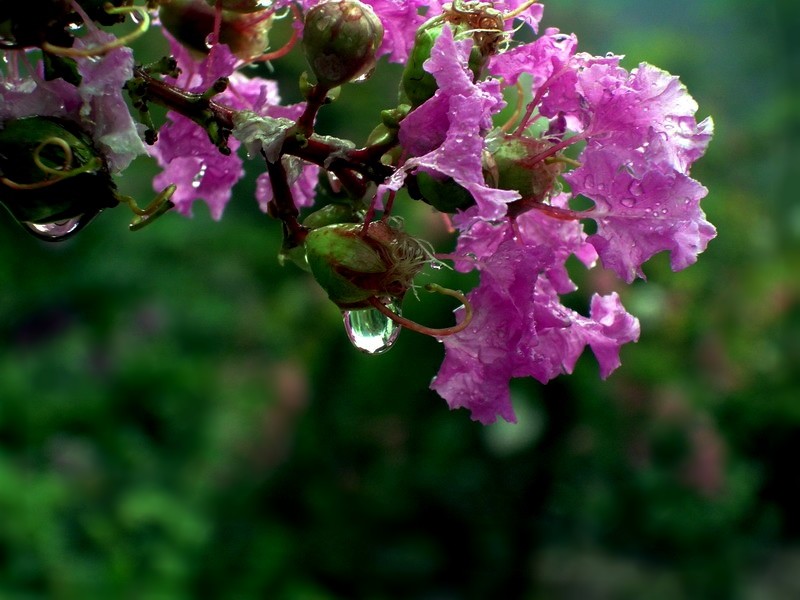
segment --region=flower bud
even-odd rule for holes
[[[7,121],[0,128],[0,201],[18,221],[25,225],[34,235],[50,241],[60,240],[76,232],[103,209],[118,205],[113,183],[102,155],[94,148],[89,137],[73,122],[55,118],[35,116]]]
[[[383,26],[371,7],[356,0],[334,0],[316,5],[307,12],[304,24],[303,45],[307,60],[319,84],[327,89],[368,76],[374,68],[376,60],[376,52],[383,39]]]
[[[369,224],[366,230],[362,223],[343,223],[331,225],[312,230],[305,239],[306,257],[312,273],[332,301],[341,308],[358,308],[370,306],[368,300],[373,297],[401,299],[412,284],[413,278],[427,262],[427,256],[419,242],[403,232],[393,228],[381,220]]]
[[[424,69],[424,64],[430,57],[434,43],[441,34],[446,23],[450,26],[456,39],[460,39],[464,36],[472,37],[474,44],[469,54],[468,65],[476,81],[491,55],[496,53],[499,41],[503,36],[503,21],[499,12],[491,8],[489,4],[477,4],[470,10],[462,10],[453,6],[446,4],[444,13],[425,22],[418,30],[415,36],[415,40],[402,76],[401,87],[414,109],[433,96],[438,88],[435,78]]]
[[[461,210],[465,210],[476,203],[470,192],[451,178],[440,179],[422,171],[418,171],[414,178],[415,187],[413,197],[420,199],[443,213],[455,213]],[[413,183],[408,187],[411,194]]]
[[[251,13],[271,8],[273,2],[270,0],[221,0],[220,4],[222,9],[233,12],[242,13]],[[205,0],[212,7],[216,7],[219,0]]]
[[[506,136],[492,152],[491,176],[487,177],[487,182],[491,182],[497,188],[518,191],[523,198],[532,198],[538,201],[544,200],[553,188],[559,175],[563,170],[563,162],[551,159],[539,159],[538,156],[552,146],[552,143],[546,140],[512,136]]]
[[[207,54],[210,48],[209,37],[213,32],[215,16],[215,9],[211,7],[203,0],[170,0],[161,4],[159,10],[159,17],[163,26],[185,47],[200,54]],[[268,46],[268,35],[272,20],[269,11],[259,11],[246,14],[226,10],[222,10],[219,34],[219,42],[228,45],[233,54],[243,60],[250,60],[261,55]]]

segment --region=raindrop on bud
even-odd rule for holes
[[[46,223],[40,223],[24,222],[25,227],[35,236],[46,241],[61,241],[69,237],[76,232],[88,221],[83,214],[72,218]]]
[[[385,353],[392,347],[400,333],[401,327],[375,308],[364,308],[366,309],[347,310],[343,312],[344,327],[348,337],[355,348],[367,354],[373,355]],[[393,312],[399,315],[399,307],[395,302],[390,302],[385,305]]]

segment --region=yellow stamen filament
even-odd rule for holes
[[[113,50],[127,45],[142,35],[150,28],[150,15],[145,7],[137,6],[131,6],[115,7],[107,3],[104,8],[108,14],[123,14],[127,13],[138,14],[141,20],[138,27],[134,31],[101,45],[78,49],[78,48],[63,47],[44,42],[41,47],[46,52],[60,56],[79,58],[102,56]]]
[[[538,0],[529,0],[521,5],[516,9],[510,12],[502,14],[503,20],[508,20],[513,19],[520,15],[534,4],[536,4]]]
[[[263,54],[253,59],[252,62],[268,62],[282,57],[289,53],[296,44],[298,40],[298,30],[293,27],[290,39],[280,48],[274,51]],[[294,20],[302,20],[302,15],[297,7],[293,4],[285,15],[275,16],[272,18],[277,19],[281,19],[290,14],[291,14]]]
[[[502,133],[508,133],[514,126],[514,125],[518,120],[522,112],[522,108],[524,104],[524,91],[521,84],[518,80],[516,84],[517,96],[517,104],[513,113],[507,121],[502,125],[500,129]]]

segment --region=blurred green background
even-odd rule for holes
[[[338,313],[308,275],[277,263],[280,228],[257,210],[251,179],[238,187],[221,223],[213,222],[200,204],[191,220],[172,215],[137,233],[128,233],[125,210],[109,211],[72,240],[55,246],[32,239],[3,212],[0,216],[0,599],[202,598],[317,600],[361,598],[377,600],[706,598],[769,600],[800,598],[800,393],[800,205],[792,178],[800,168],[800,49],[796,37],[800,8],[796,2],[611,0],[600,2],[557,0],[546,6],[544,25],[578,33],[584,51],[625,53],[628,68],[646,60],[680,76],[718,130],[708,152],[692,173],[711,190],[703,206],[720,233],[694,267],[674,275],[661,255],[646,266],[648,280],[627,288],[601,272],[578,275],[583,286],[572,302],[581,307],[593,290],[621,289],[626,306],[642,320],[641,342],[623,349],[623,366],[604,383],[590,354],[580,361],[575,373],[544,387],[532,381],[513,382],[519,424],[482,427],[462,411],[453,412],[427,387],[442,358],[436,341],[405,331],[390,354],[362,356],[347,343]],[[394,99],[397,70],[382,66],[372,81],[345,91],[322,119],[327,132],[352,133],[359,142]],[[425,323],[447,322],[448,301],[407,299],[406,313]],[[150,197],[153,166],[144,160],[119,183],[142,201]],[[301,62],[275,63],[285,97],[292,99]]]

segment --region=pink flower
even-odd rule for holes
[[[229,155],[222,155],[203,129],[188,118],[169,112],[167,123],[159,129],[159,138],[150,151],[164,169],[154,180],[154,187],[159,190],[173,183],[178,187],[172,199],[180,213],[191,215],[193,202],[201,198],[206,202],[214,219],[220,219],[229,200],[234,186],[244,174],[242,159],[235,153],[241,143],[233,137],[228,138]],[[218,102],[236,109],[253,111],[261,115],[296,119],[302,112],[302,105],[281,106],[275,82],[258,78],[248,78],[235,71],[242,63],[222,44],[215,45],[202,61],[195,61],[189,53],[166,33],[172,51],[182,72],[174,83],[192,92],[203,93],[219,78],[226,77],[229,81],[228,89],[214,98]],[[297,166],[290,172],[298,206],[310,204],[318,171],[315,165],[293,165]],[[272,191],[266,173],[259,177],[256,196],[263,211],[265,210]]]
[[[515,421],[508,388],[509,380],[518,377],[534,377],[543,384],[562,373],[571,373],[579,356],[588,344],[599,363],[603,379],[619,366],[619,350],[623,344],[637,340],[639,335],[639,321],[625,311],[616,294],[592,298],[589,318],[563,306],[546,273],[557,260],[547,245],[525,245],[507,234],[505,239],[490,257],[477,263],[481,276],[480,285],[467,296],[474,312],[473,320],[463,331],[442,339],[446,350],[444,362],[431,385],[448,403],[451,408],[468,408],[474,419],[486,424],[492,423],[499,416],[510,422]]]

